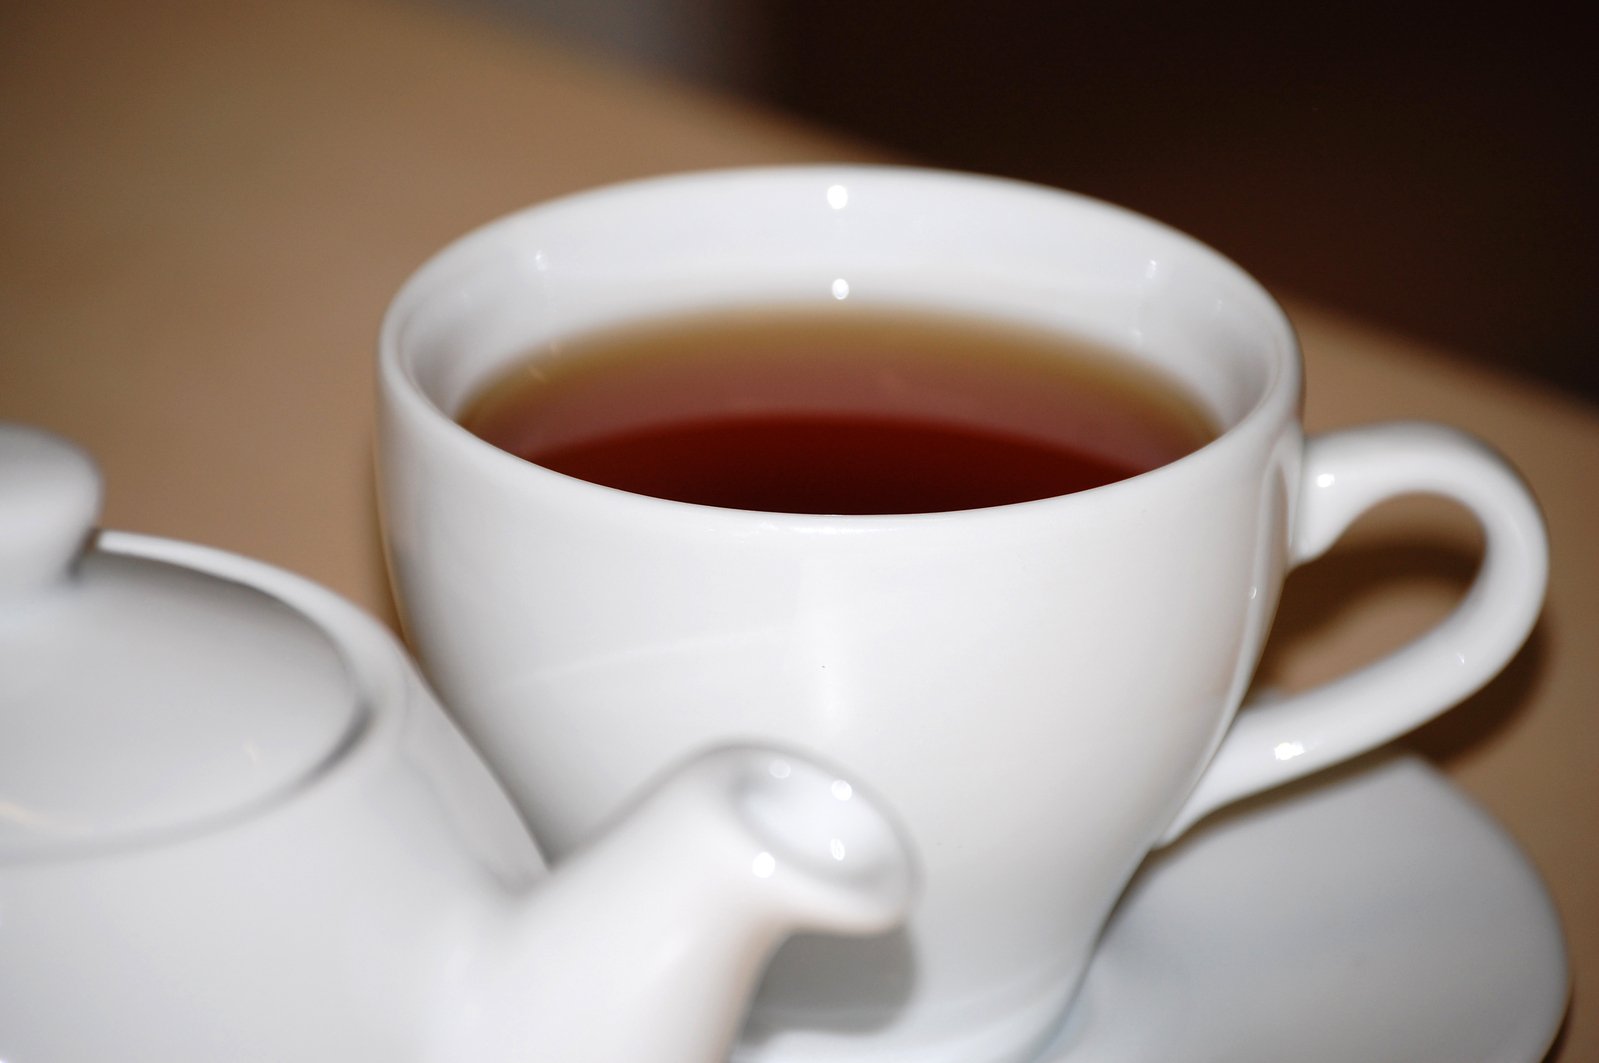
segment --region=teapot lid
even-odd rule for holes
[[[0,423],[0,859],[42,856],[184,833],[248,812],[295,788],[334,757],[363,717],[355,680],[331,636],[300,612],[259,589],[170,562],[86,547],[98,514],[102,484],[93,461],[75,446],[45,432]]]

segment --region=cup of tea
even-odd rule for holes
[[[560,857],[670,763],[705,745],[749,741],[811,748],[867,780],[902,815],[923,860],[925,895],[905,932],[880,942],[791,941],[776,958],[736,1057],[761,1061],[898,1059],[999,1063],[1029,1058],[1068,1009],[1106,916],[1142,858],[1216,807],[1366,751],[1425,721],[1485,684],[1521,646],[1541,606],[1548,562],[1540,513],[1517,475],[1485,446],[1449,428],[1414,423],[1365,426],[1306,440],[1298,418],[1302,364],[1292,326],[1263,287],[1222,256],[1174,230],[1105,203],[1009,180],[904,168],[815,165],[664,177],[576,195],[492,223],[438,253],[398,293],[381,330],[380,479],[386,544],[406,630],[432,681],[504,781],[543,847]],[[1239,711],[1287,571],[1324,551],[1356,517],[1382,500],[1418,491],[1453,498],[1482,522],[1487,548],[1477,580],[1454,612],[1412,644],[1324,686]]]

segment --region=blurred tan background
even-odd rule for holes
[[[1599,399],[1594,254],[1599,235],[1596,195],[1593,35],[1576,5],[1437,5],[1404,0],[1380,6],[1216,0],[1209,3],[1095,4],[1033,0],[921,0],[914,4],[804,0],[441,0],[522,29],[551,33],[587,50],[762,102],[936,164],[1026,177],[1102,197],[1144,211],[1209,241],[1272,285],[1498,364],[1516,368]]]

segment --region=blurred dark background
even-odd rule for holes
[[[1275,287],[1599,399],[1594,256],[1599,233],[1595,194],[1595,37],[1577,5],[1295,4],[1241,0],[1156,4],[923,0],[915,4],[797,0],[449,0],[634,64],[776,107],[934,164],[1025,177],[1105,198],[1156,216],[1213,244]]]

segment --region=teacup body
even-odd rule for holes
[[[393,305],[382,336],[381,481],[387,547],[409,635],[432,681],[516,800],[542,845],[558,857],[666,764],[708,744],[752,739],[814,749],[867,779],[901,814],[923,858],[926,893],[906,932],[882,942],[791,941],[773,966],[740,1050],[750,1059],[906,1058],[995,1062],[1027,1058],[1070,1002],[1106,915],[1141,858],[1172,828],[1228,730],[1260,651],[1294,546],[1304,480],[1297,340],[1276,303],[1243,271],[1182,234],[1103,203],[1012,182],[914,170],[821,166],[666,178],[578,196],[511,217],[464,238],[418,272]],[[1087,492],[981,510],[897,516],[826,516],[715,509],[630,494],[559,475],[492,448],[451,421],[483,384],[540,342],[609,325],[704,309],[831,302],[847,299],[1021,324],[1110,344],[1180,384],[1223,430],[1213,442],[1162,468]],[[1502,663],[1532,622],[1522,607],[1496,649]],[[1368,726],[1357,742],[1370,746],[1392,732]]]

